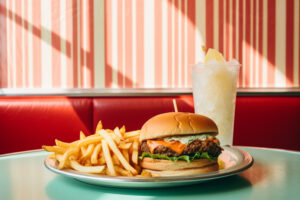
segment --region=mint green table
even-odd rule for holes
[[[43,162],[48,153],[43,151],[33,151],[10,155],[0,156],[0,200],[21,199],[48,199],[65,200],[74,199],[99,200],[106,199],[113,200],[130,199],[128,200],[143,199],[147,200],[164,199],[177,200],[200,199],[228,199],[232,200],[237,199],[300,199],[300,153],[296,152],[270,149],[238,147],[248,152],[253,156],[255,161],[253,167],[238,175],[199,184],[182,187],[145,190],[123,189],[103,187],[86,184],[73,179],[59,176],[47,170],[44,166]]]

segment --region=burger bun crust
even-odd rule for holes
[[[165,113],[157,115],[151,118],[145,123],[141,129],[140,141],[151,139],[155,139],[178,135],[182,136],[183,135],[204,134],[209,134],[215,137],[218,133],[218,129],[214,121],[209,118],[205,116],[192,113],[176,112],[168,112],[170,113]]]

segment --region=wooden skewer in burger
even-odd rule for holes
[[[193,113],[177,112],[170,112],[157,115],[149,119],[143,126],[141,130],[140,139],[141,144],[140,151],[141,167],[150,172],[151,172],[152,176],[178,176],[199,174],[218,170],[219,168],[217,160],[222,151],[219,141],[215,136],[218,134],[218,129],[214,121],[207,117]],[[177,111],[176,101],[174,104],[175,111]]]

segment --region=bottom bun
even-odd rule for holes
[[[151,173],[153,177],[159,177],[176,176],[182,176],[193,175],[210,172],[217,171],[219,168],[218,163],[214,164],[199,168],[188,169],[180,170],[172,170],[158,171],[146,169],[143,169]]]
[[[193,160],[192,162],[188,162],[180,160],[176,161],[176,162],[168,160],[157,159],[153,159],[148,157],[144,157],[140,164],[142,168],[147,169],[159,171],[179,170],[188,169],[201,168],[210,165],[216,164],[217,162],[217,160],[212,161],[208,159],[203,159]]]

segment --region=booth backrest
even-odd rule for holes
[[[13,98],[0,98],[0,154],[12,152],[28,150],[41,148],[41,144],[53,144],[55,138],[67,141],[78,139],[80,129],[90,135],[92,128],[92,99],[88,98],[77,98],[55,97],[17,97]]]
[[[94,109],[93,111],[94,129],[100,119],[102,121],[104,126],[111,129],[117,126],[121,127],[121,126],[125,125],[128,130],[133,130],[140,129],[143,124],[150,118],[158,114],[166,112],[173,112],[174,108],[172,99],[176,99],[176,102],[178,106],[178,110],[184,112],[194,112],[193,101],[192,96],[170,96],[166,97],[120,97],[94,98],[93,101]]]
[[[100,119],[103,124],[104,128],[113,128],[119,126],[125,125],[127,130],[133,130],[140,129],[144,122],[151,117],[157,114],[165,112],[170,112],[174,110],[172,100],[174,97],[176,99],[179,111],[188,112],[193,112],[194,110],[192,94],[182,96],[130,97],[93,97],[87,98],[65,97],[0,97],[0,154],[41,148],[42,144],[53,145],[55,138],[68,142],[78,139],[80,130],[87,134],[93,133],[97,123]],[[300,150],[300,97],[278,97],[249,96],[237,98],[235,117],[234,136],[234,144],[239,145],[281,148],[295,150]]]
[[[236,109],[234,135],[234,144],[239,145],[266,147],[280,148],[296,150],[300,151],[300,97],[272,97],[238,97],[236,105]]]

